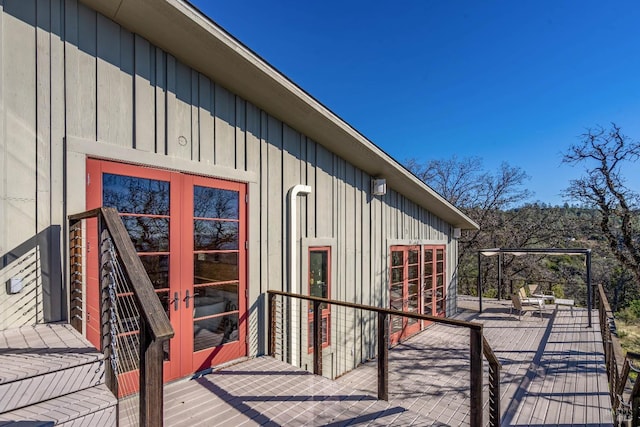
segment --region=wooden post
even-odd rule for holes
[[[140,400],[139,404],[140,408],[139,414],[140,426],[146,427],[163,426],[163,350],[162,341],[153,340],[147,323],[141,320],[140,329],[140,367],[139,380]]]
[[[322,375],[322,330],[321,326],[322,318],[320,307],[321,303],[318,301],[313,301],[313,356],[314,374],[318,375]]]
[[[276,353],[276,304],[275,300],[276,296],[275,294],[268,294],[268,346],[269,356],[275,357]]]
[[[383,312],[378,312],[378,399],[388,401],[388,353],[389,331],[389,322],[387,313]]]
[[[483,409],[482,394],[483,380],[483,368],[482,364],[483,350],[483,332],[481,328],[477,329],[470,329],[470,427],[483,427]]]

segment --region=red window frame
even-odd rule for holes
[[[316,246],[314,247],[309,247],[308,254],[308,277],[307,281],[308,285],[308,291],[310,296],[320,296],[329,299],[331,298],[331,247],[327,246]],[[330,305],[321,306],[322,349],[329,347],[331,343],[331,310]],[[308,316],[308,352],[313,353],[313,323],[314,319],[313,304],[309,301]],[[326,268],[324,271],[318,272],[316,266],[312,266],[312,252],[326,253],[326,265],[321,266]],[[318,284],[318,279],[322,284],[326,284],[326,296],[323,291],[318,292],[318,289],[313,287]]]

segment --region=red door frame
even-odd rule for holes
[[[422,302],[424,314],[442,317],[446,317],[446,245],[424,245],[422,249],[422,254],[423,276],[422,280],[423,286],[423,296]],[[426,257],[424,254],[428,251],[431,253],[430,272],[427,272]],[[438,302],[442,302],[444,310],[438,310],[437,308]],[[424,302],[429,294],[432,300],[427,304]],[[439,252],[442,256],[441,262],[437,258]],[[441,297],[438,297],[438,289],[442,292]],[[428,313],[426,308],[430,304]],[[427,283],[428,278],[430,278],[430,283]],[[429,323],[425,322],[425,328]]]
[[[247,282],[247,255],[245,246],[246,236],[246,184],[196,176],[181,173],[94,159],[87,159],[87,188],[86,199],[87,209],[92,209],[102,206],[102,173],[109,173],[164,181],[170,183],[170,222],[169,295],[171,300],[177,291],[180,300],[178,314],[169,317],[176,334],[170,341],[170,360],[164,363],[164,381],[179,378],[214,365],[238,358],[247,354],[246,334],[247,322],[247,306],[246,302]],[[239,245],[238,263],[239,268],[238,303],[239,322],[238,329],[238,341],[193,353],[193,303],[186,310],[184,299],[187,289],[193,296],[193,194],[189,197],[186,193],[192,193],[194,185],[238,191],[239,225],[238,241]],[[98,251],[90,248],[97,248],[97,222],[94,220],[87,223],[88,264],[87,271],[87,338],[100,349],[100,327],[98,273]],[[174,305],[170,304],[170,315],[175,312]]]
[[[312,276],[310,259],[311,261],[311,252],[327,252],[327,269],[326,273],[327,293],[326,298],[331,300],[331,289],[332,285],[331,280],[331,246],[312,246],[308,248],[307,256],[308,270],[308,277],[307,279],[309,295],[312,295],[311,290],[311,282],[310,280]],[[320,314],[323,321],[326,321],[326,341],[323,340],[322,345],[322,349],[327,348],[331,345],[331,309],[330,305],[327,305],[321,309],[321,313]],[[313,322],[314,320],[313,305],[310,301],[307,320],[308,344],[308,354],[313,353]]]
[[[392,286],[402,283],[402,311],[409,311],[409,301],[411,297],[415,297],[416,305],[415,313],[421,313],[421,307],[422,295],[420,281],[422,276],[421,271],[421,246],[414,246],[391,246],[390,249],[390,307],[392,300]],[[393,345],[420,331],[421,325],[419,321],[415,321],[411,322],[407,317],[403,317],[401,321],[401,329],[393,333],[391,333],[394,321],[394,316],[390,317],[390,343]],[[402,252],[402,266],[393,266],[393,252]],[[401,281],[394,282],[394,269],[401,269],[402,269]],[[417,252],[417,263],[409,263],[409,254],[412,250]],[[416,286],[416,294],[410,295],[409,290],[410,282],[414,281]],[[409,271],[413,268],[417,268],[416,277],[410,278]],[[396,322],[401,319],[395,319]]]

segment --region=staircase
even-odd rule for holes
[[[87,426],[96,427],[116,425],[117,411],[117,400],[104,383],[104,356],[68,324],[43,324],[0,331],[0,427],[12,425],[29,426]]]

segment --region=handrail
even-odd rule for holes
[[[385,314],[402,316],[419,320],[423,320],[450,325],[451,326],[465,327],[470,329],[479,330],[483,330],[483,325],[480,323],[464,321],[448,318],[438,317],[430,315],[421,314],[378,307],[327,299],[319,297],[297,294],[274,290],[267,290],[268,294],[292,297],[304,300],[313,301],[350,308],[367,310]]]
[[[612,331],[615,327],[615,317],[607,298],[603,285],[598,284],[598,304],[600,325],[605,357],[605,365],[609,381],[609,385],[612,408],[617,417],[631,417],[631,426],[640,426],[640,381],[636,380],[630,394],[628,391],[629,375],[631,370],[635,370],[630,360],[635,354],[629,351],[625,357],[618,337]]]
[[[483,325],[479,323],[439,317],[347,302],[312,296],[296,294],[274,290],[268,290],[268,349],[269,355],[276,356],[276,322],[277,312],[275,298],[278,296],[301,299],[313,303],[314,313],[318,313],[321,304],[325,304],[374,312],[378,314],[378,398],[382,400],[388,400],[388,360],[389,316],[402,316],[418,320],[424,320],[451,326],[468,328],[470,332],[470,426],[479,427],[483,425],[483,405],[482,398],[483,378],[482,355],[486,357],[489,363],[489,408],[489,426],[500,426],[500,375],[501,365],[483,334]],[[322,375],[320,316],[314,316],[313,325],[313,356],[314,374]]]
[[[118,212],[115,208],[107,207],[102,207],[69,216],[70,229],[81,220],[97,218],[99,222],[110,235],[112,243],[121,261],[122,272],[130,286],[139,309],[140,316],[139,381],[140,404],[139,409],[139,426],[162,426],[163,419],[163,342],[174,336],[174,331],[162,305],[155,292],[152,284]],[[116,374],[109,371],[112,383]],[[117,395],[117,385],[115,391]]]
[[[105,224],[122,259],[124,272],[131,285],[140,305],[140,313],[144,316],[153,340],[160,340],[171,339],[174,335],[174,331],[163,307],[155,292],[149,277],[138,255],[118,212],[115,208],[106,207],[101,209]]]

